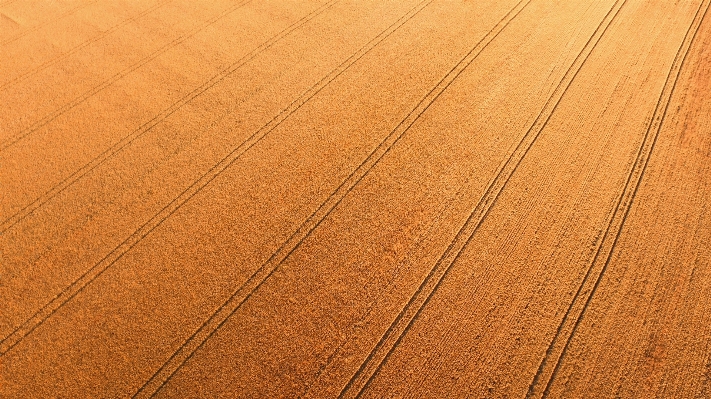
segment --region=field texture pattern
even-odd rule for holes
[[[711,398],[711,0],[61,0],[0,0],[0,398]]]

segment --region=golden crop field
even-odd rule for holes
[[[0,398],[392,398],[711,398],[711,0],[0,0]]]

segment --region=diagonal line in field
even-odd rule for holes
[[[407,303],[343,389],[339,397],[360,397],[373,380],[417,319],[483,221],[527,153],[547,124],[570,85],[624,4],[626,0],[617,0],[605,16],[575,59],[547,101],[536,119],[508,158],[499,169],[495,177],[488,186],[485,193],[453,240]]]
[[[563,359],[605,272],[608,268],[617,243],[640,185],[653,150],[665,119],[678,78],[686,60],[689,50],[704,17],[708,11],[710,3],[706,5],[706,10],[702,13],[705,0],[702,0],[676,54],[655,107],[653,116],[648,126],[632,167],[629,173],[623,190],[616,204],[612,216],[584,278],[565,313],[529,387],[527,398],[539,396],[544,398],[548,396]]]
[[[165,44],[147,56],[142,58],[133,64],[116,73],[107,79],[75,98],[18,133],[14,136],[0,144],[0,153],[49,124],[68,111],[83,103],[98,93],[111,86],[119,80],[129,75],[171,49],[186,41],[204,29],[214,24],[226,16],[254,0],[243,0],[224,10],[217,15],[212,17],[205,21],[197,27]]]
[[[0,46],[3,46],[19,39],[29,34],[42,28],[47,25],[57,21],[58,20],[71,15],[83,8],[97,2],[99,0],[94,0],[87,2],[85,2],[69,10],[64,13],[52,18],[48,20],[43,21],[36,25],[31,27],[16,35],[8,38],[0,42]],[[17,0],[10,0],[10,1],[0,4],[0,6],[5,6]]]
[[[0,224],[0,235],[8,230],[95,169],[113,157],[136,140],[151,130],[191,101],[222,81],[227,77],[306,23],[332,6],[340,0],[331,0],[278,33],[247,54],[220,71],[185,95],[178,100],[114,144],[43,194]]]
[[[149,222],[159,220],[158,224],[162,223],[158,216],[181,197],[174,199],[156,215],[113,250],[100,261],[57,295],[8,336],[0,340],[0,357],[20,340],[39,324],[48,313],[56,311],[55,307],[61,306],[59,301],[79,286],[89,284],[84,280],[95,278],[99,276],[90,277],[97,271],[109,267],[115,255],[120,253],[120,257],[128,250],[127,245],[136,245],[131,243],[148,226]],[[280,32],[262,45],[224,70],[219,73],[189,94],[169,108],[155,118],[151,127],[159,123],[159,119],[163,114],[175,112],[179,107],[213,86],[257,55],[260,52],[271,46],[277,41],[328,9],[340,0],[331,0]],[[122,141],[123,145],[112,148],[110,153],[99,159],[102,161],[83,168],[83,174],[79,175],[75,180],[86,174],[137,138],[137,136],[128,136]],[[148,129],[148,123],[142,127]],[[282,115],[280,113],[272,121]],[[145,133],[141,131],[135,135]]]
[[[260,268],[256,271],[199,327],[171,356],[164,364],[146,383],[137,393],[135,397],[151,397],[156,394],[184,363],[189,359],[260,286],[320,223],[363,176],[356,177],[355,173],[360,170],[369,169],[378,161],[372,157],[380,148],[385,146],[386,138],[360,165],[328,198],[270,257]],[[426,0],[419,3],[407,13],[363,47],[346,62],[342,64],[345,68],[333,76],[327,84],[383,41],[412,18],[434,0]],[[310,98],[322,89],[325,85],[313,93]]]

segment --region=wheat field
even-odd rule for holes
[[[94,0],[0,0],[0,398],[280,398],[711,398],[711,21],[710,0]]]

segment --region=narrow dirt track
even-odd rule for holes
[[[711,23],[710,0],[659,2],[640,0],[489,0],[473,2],[435,0],[109,1],[0,1],[0,310],[0,397],[487,397],[618,397],[711,398],[710,294],[711,290]]]

